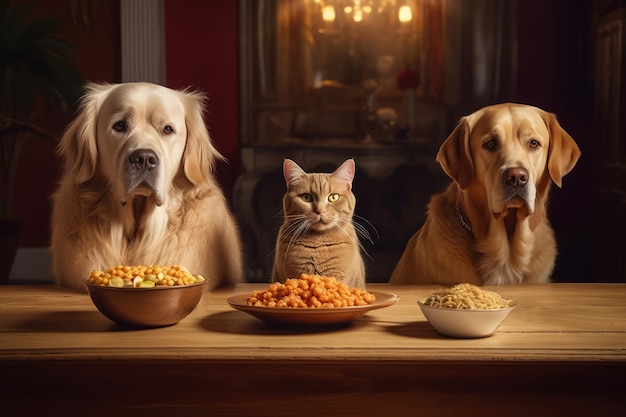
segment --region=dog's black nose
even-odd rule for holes
[[[510,168],[504,171],[504,180],[506,185],[513,188],[516,188],[527,184],[529,175],[527,170],[519,167]]]
[[[150,149],[138,149],[131,154],[129,158],[129,162],[139,168],[149,170],[154,168],[158,165],[159,161],[158,157],[154,151]]]

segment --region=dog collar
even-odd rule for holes
[[[461,225],[471,234],[473,234],[473,231],[471,225],[464,216],[461,211],[458,207],[456,207],[455,212],[456,215]]]

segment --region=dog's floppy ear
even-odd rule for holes
[[[97,156],[96,134],[98,109],[101,102],[100,98],[104,94],[112,87],[106,84],[102,84],[88,83],[85,87],[85,94],[82,96],[80,106],[76,116],[69,125],[61,138],[57,148],[57,152],[64,160],[64,165],[66,173],[73,178],[76,184],[80,184],[85,182],[92,178],[96,170]]]
[[[576,143],[573,139],[561,126],[553,113],[546,113],[545,118],[550,134],[550,138],[548,154],[548,171],[554,183],[561,188],[562,185],[562,178],[572,170],[581,155],[581,151]]]
[[[474,169],[469,142],[470,136],[470,126],[467,117],[462,117],[453,131],[441,146],[437,155],[436,159],[441,165],[446,174],[456,182],[461,189],[467,189],[473,180],[473,173]]]
[[[206,95],[196,91],[184,90],[186,91],[179,91],[185,110],[185,116],[187,132],[187,141],[183,157],[183,168],[185,175],[190,182],[196,186],[209,184],[213,183],[212,173],[216,159],[226,160],[214,147],[205,123],[204,118]]]

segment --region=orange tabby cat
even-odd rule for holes
[[[291,160],[285,159],[283,166],[283,171],[288,190],[283,199],[284,221],[278,233],[272,280],[283,282],[288,278],[297,278],[303,273],[335,277],[350,287],[365,288],[365,266],[360,252],[361,248],[353,218],[356,202],[356,198],[352,191],[352,183],[355,172],[355,164],[353,159],[346,160],[334,173],[307,173]]]

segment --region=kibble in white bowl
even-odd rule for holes
[[[501,323],[516,306],[515,301],[502,298],[498,293],[469,284],[463,283],[433,294],[423,300],[417,301],[422,312],[431,325],[440,333],[446,336],[457,338],[479,338],[493,335]]]

